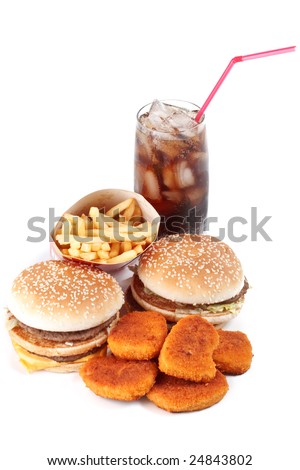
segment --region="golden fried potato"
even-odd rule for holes
[[[113,328],[108,338],[108,344],[113,354],[117,357],[125,359],[148,360],[158,356],[167,335],[167,324],[164,316],[159,313],[152,311],[135,311],[127,314],[121,318],[117,324]]]
[[[102,397],[116,400],[131,401],[136,400],[143,396],[150,390],[154,383],[157,373],[157,368],[156,364],[150,361],[128,361],[116,358],[111,356],[93,358],[85,363],[80,370],[80,375],[87,386],[97,395]]]
[[[250,368],[253,356],[251,343],[246,335],[239,331],[234,331],[218,330],[219,338],[219,344],[213,353],[213,359],[218,369],[225,374],[234,375],[239,375],[245,373]]]
[[[213,350],[217,347],[219,340],[218,334],[214,327],[206,320],[196,315],[189,315],[180,320],[171,330],[165,341],[159,356],[159,368],[162,372],[175,377],[198,382],[208,382],[216,375],[216,368],[212,358]]]
[[[88,216],[84,213],[80,216],[66,213],[59,222],[55,230],[55,240],[59,248],[64,256],[97,263],[106,264],[126,263],[132,260],[142,253],[153,240],[155,236],[151,222],[145,220],[142,216],[142,211],[137,202],[134,198],[129,198],[113,207],[105,214],[101,212],[98,207],[90,207]]]
[[[157,406],[169,412],[182,412],[202,410],[215,404],[223,398],[228,390],[228,385],[225,377],[221,372],[217,371],[215,376],[209,383],[199,383],[185,380],[173,377],[163,374],[159,374],[155,384],[147,394],[147,398]]]

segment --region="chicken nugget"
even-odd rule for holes
[[[163,374],[159,374],[158,378],[155,384],[148,393],[146,397],[157,406],[169,412],[182,412],[202,410],[215,404],[223,398],[227,392],[229,387],[225,376],[221,372],[217,371],[215,376],[209,383],[201,383],[193,382],[173,377]]]
[[[214,327],[206,320],[197,315],[189,315],[179,321],[171,330],[165,341],[159,356],[159,368],[162,372],[175,377],[198,382],[208,382],[216,375],[216,368],[212,358],[213,350],[217,347],[219,340],[218,334]]]
[[[219,338],[219,344],[213,353],[213,359],[218,370],[225,374],[234,375],[239,375],[245,373],[250,368],[253,356],[251,343],[246,335],[239,331],[234,331],[218,330]]]
[[[109,346],[113,354],[117,357],[124,359],[148,360],[158,356],[168,332],[166,320],[162,314],[152,311],[134,311],[123,316],[112,330],[109,336],[108,341]]]
[[[104,357],[96,357],[86,362],[80,369],[80,375],[87,387],[91,389],[95,394],[105,398],[115,399],[113,400],[131,401],[136,400],[143,396],[150,390],[154,383],[157,373],[157,368],[156,364],[150,361],[128,361],[116,358],[112,355]]]

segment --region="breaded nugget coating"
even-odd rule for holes
[[[144,360],[148,360],[158,356],[168,332],[166,320],[162,314],[152,311],[135,311],[124,315],[114,327],[110,333],[108,340],[108,344],[113,354],[117,357],[125,359]]]
[[[157,368],[156,364],[150,361],[128,361],[116,358],[111,356],[93,358],[85,363],[80,370],[80,375],[85,383],[95,394],[105,398],[110,398],[116,400],[131,401],[136,400],[143,396],[150,390],[154,383],[157,373]]]
[[[218,370],[225,374],[238,375],[245,373],[250,368],[253,356],[251,343],[245,333],[238,331],[218,330],[219,338],[219,344],[213,353],[213,359]]]
[[[209,383],[198,383],[176,378],[163,374],[159,374],[156,383],[148,393],[146,397],[157,406],[169,412],[182,412],[202,410],[215,404],[221,400],[225,395],[228,389],[227,381],[224,375],[217,370],[215,377]]]
[[[216,375],[216,368],[212,358],[213,350],[217,347],[219,340],[218,334],[214,327],[206,320],[196,315],[189,315],[178,322],[171,330],[165,341],[159,356],[159,368],[162,372],[175,377],[198,382],[209,382]]]

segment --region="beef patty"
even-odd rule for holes
[[[132,283],[134,290],[140,298],[142,298],[145,302],[158,308],[166,310],[170,312],[175,312],[176,310],[183,309],[189,307],[196,309],[201,309],[204,311],[206,311],[208,307],[216,305],[223,305],[230,304],[236,302],[245,295],[249,287],[247,279],[245,277],[244,285],[240,292],[235,296],[229,299],[222,302],[218,302],[214,304],[196,304],[191,305],[172,301],[156,294],[147,289],[137,274],[135,274],[133,278]]]
[[[57,342],[81,341],[85,341],[96,336],[98,333],[108,327],[116,317],[115,315],[105,322],[95,327],[84,330],[67,332],[62,332],[48,331],[34,328],[27,325],[21,322],[14,317],[10,311],[10,318],[16,320],[16,324],[33,336],[40,340],[47,340]]]

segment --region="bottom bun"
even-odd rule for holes
[[[81,363],[73,363],[66,364],[60,363],[59,366],[55,367],[50,367],[43,370],[45,370],[49,372],[60,373],[66,373],[75,372],[79,372],[80,369],[85,362],[81,362]]]
[[[53,341],[44,339],[44,340],[37,341],[36,336],[30,333],[20,326],[16,326],[8,332],[13,342],[18,344],[24,349],[34,354],[41,356],[45,356],[50,359],[54,357],[66,357],[87,354],[94,349],[102,346],[106,342],[108,334],[106,329],[100,332],[95,336],[83,341]],[[72,361],[75,358],[71,358]]]
[[[85,356],[72,362],[58,362],[52,359],[42,356],[37,355],[25,349],[14,341],[12,341],[13,346],[15,350],[19,357],[20,362],[26,369],[28,373],[44,370],[61,373],[79,371],[80,367],[92,357],[101,356],[106,356],[107,350],[107,345],[102,345],[97,352],[92,353]]]

